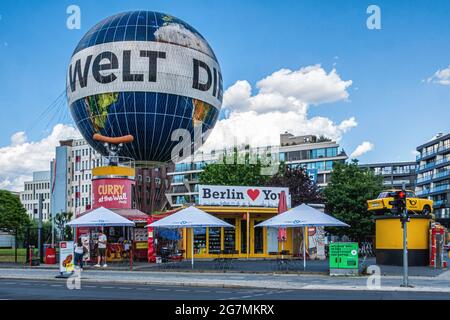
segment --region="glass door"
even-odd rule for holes
[[[253,241],[254,246],[253,250],[254,254],[263,254],[264,252],[264,228],[260,227],[256,227],[258,228],[253,228],[254,236],[254,243]],[[254,225],[256,225],[264,221],[265,220],[254,220]]]
[[[242,254],[246,254],[247,252],[247,220],[241,220],[240,223],[240,238],[241,248],[240,253]]]

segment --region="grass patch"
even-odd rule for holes
[[[15,250],[13,249],[0,249],[0,262],[15,262]],[[21,248],[17,249],[17,259],[18,263],[25,263],[26,259],[26,249],[24,248]]]

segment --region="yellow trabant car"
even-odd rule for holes
[[[394,200],[395,193],[402,190],[398,190],[393,189],[381,192],[376,199],[367,201],[368,211],[378,214],[384,214],[391,211],[392,207],[393,206],[389,203]],[[433,210],[433,201],[428,199],[417,198],[414,192],[410,190],[406,190],[406,203],[407,209],[410,214],[431,214]]]

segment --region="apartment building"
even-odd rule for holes
[[[268,146],[248,149],[248,152],[252,154],[262,154],[266,152],[271,152],[272,156],[292,167],[301,167],[305,168],[314,181],[321,187],[327,186],[332,170],[334,162],[339,161],[343,162],[348,158],[346,154],[335,141],[321,137],[317,137],[313,135],[301,136],[295,136],[289,133],[280,134],[280,145],[276,146]],[[198,202],[198,192],[199,176],[203,169],[208,164],[215,163],[226,153],[225,149],[208,153],[197,152],[194,157],[175,164],[173,171],[167,174],[172,177],[170,190],[165,194],[171,207],[179,207],[186,203],[194,203]]]
[[[450,221],[450,134],[444,134],[440,133],[431,140],[417,147],[416,149],[418,153],[416,160],[416,170],[417,174],[416,187],[416,194],[421,197],[434,200],[434,212],[438,221],[442,222],[448,225]]]
[[[401,189],[404,182],[406,189],[413,190],[415,189],[416,171],[416,162],[412,161],[408,161],[406,162],[392,162],[382,163],[364,164],[358,165],[362,168],[366,168],[372,170],[374,174],[379,175],[383,177],[383,186],[387,189]]]

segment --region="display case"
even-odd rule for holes
[[[227,252],[234,251],[235,249],[235,229],[233,228],[224,228],[224,251],[229,251]]]
[[[195,228],[194,231],[194,254],[206,254],[206,228]]]
[[[209,252],[207,253],[212,254],[219,254],[221,250],[221,228],[209,228],[209,244],[208,246]]]

